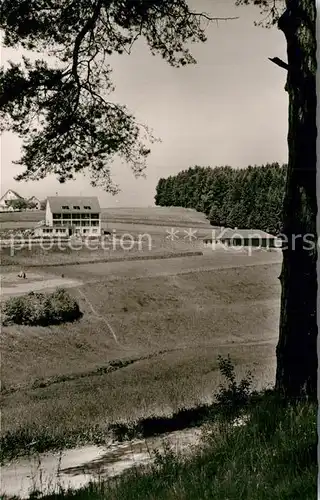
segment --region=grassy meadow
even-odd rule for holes
[[[192,210],[154,208],[153,209],[117,209],[104,210],[104,223],[120,235],[126,232],[135,236],[146,233],[152,236],[152,249],[72,250],[25,248],[10,256],[9,249],[1,249],[1,255],[4,289],[22,265],[32,282],[32,266],[37,265],[37,280],[63,276],[78,283],[67,290],[77,301],[83,314],[77,321],[47,327],[14,325],[2,327],[1,444],[0,458],[3,463],[27,454],[73,447],[83,444],[105,444],[110,438],[111,428],[119,433],[158,430],[167,426],[196,424],[206,415],[223,379],[219,366],[218,356],[231,356],[239,380],[252,370],[257,390],[273,383],[275,372],[275,349],[278,337],[281,256],[276,252],[257,251],[252,253],[204,250],[200,240],[186,241],[184,229],[191,227],[197,230],[199,239],[210,235],[211,228],[203,215]],[[312,500],[316,494],[316,407],[311,401],[285,405],[270,392],[262,392],[255,403],[246,407],[245,413],[250,416],[248,424],[237,428],[224,421],[206,424],[202,447],[189,456],[175,456],[168,450],[161,454],[157,453],[154,462],[145,468],[125,473],[121,477],[98,482],[76,491],[62,491],[58,494],[46,496],[47,500],[80,499],[191,500],[196,499],[247,500]],[[20,227],[33,225],[42,214],[35,212],[0,214],[0,226]],[[169,226],[180,230],[180,238],[170,242],[166,237]],[[203,251],[203,256],[186,256],[186,252]]]
[[[2,453],[21,453],[29,442],[35,440],[45,447],[66,446],[80,442],[95,442],[102,439],[109,425],[115,422],[128,422],[154,415],[168,415],[184,407],[189,408],[210,400],[220,381],[216,356],[231,354],[240,377],[249,369],[253,369],[258,381],[272,382],[275,368],[275,346],[277,338],[279,283],[277,279],[280,268],[279,263],[238,268],[206,270],[173,274],[173,268],[166,275],[128,276],[126,271],[112,279],[102,265],[71,266],[65,270],[66,276],[81,275],[85,284],[79,289],[69,289],[79,302],[83,317],[78,322],[48,327],[11,326],[2,328]],[[172,259],[170,264],[175,270],[180,259]],[[165,264],[158,261],[159,270]]]
[[[115,229],[124,227],[124,229],[132,227],[132,225],[165,226],[171,225],[181,227],[196,227],[200,229],[210,228],[210,225],[205,215],[193,209],[188,209],[176,207],[136,207],[132,208],[128,207],[116,207],[114,208],[101,208],[101,218],[104,226],[107,227],[110,223],[111,229],[115,226]],[[18,228],[26,229],[34,227],[37,222],[45,219],[45,211],[26,211],[24,212],[12,212],[6,213],[0,212],[0,230],[20,229]]]
[[[61,242],[60,245],[54,245],[49,242],[44,242],[40,245],[34,245],[30,248],[27,242],[23,247],[18,243],[15,248],[5,247],[0,249],[0,257],[2,266],[17,266],[32,267],[75,264],[85,262],[108,262],[126,260],[134,260],[160,258],[167,258],[177,256],[189,255],[193,253],[202,253],[202,246],[200,242],[193,243],[182,241],[169,241],[162,237],[144,238],[132,243],[130,239],[123,239],[123,244],[118,241],[113,242],[106,239],[102,244],[92,241],[85,245],[79,245],[79,243],[75,243],[71,246],[66,242]]]
[[[316,405],[304,403],[283,408],[278,402],[266,401],[252,411],[249,424],[242,427],[221,426],[220,431],[208,435],[204,450],[188,459],[178,458],[169,453],[158,456],[155,465],[146,471],[135,471],[116,481],[93,485],[80,491],[47,497],[47,500],[67,498],[80,499],[91,498],[100,499],[104,498],[146,500],[216,499],[227,500],[267,500],[271,498],[277,500],[314,500],[317,494],[317,452]]]
[[[199,252],[203,251],[202,238],[211,237],[213,228],[202,214],[190,209],[152,207],[147,209],[143,208],[130,209],[126,208],[102,209],[102,227],[112,232],[112,241],[106,235],[101,242],[86,240],[83,244],[62,242],[58,246],[45,241],[42,245],[30,244],[28,240],[22,243],[19,236],[20,231],[34,227],[36,222],[44,218],[44,212],[0,213],[0,231],[5,237],[9,238],[11,230],[16,236],[15,248],[5,247],[0,248],[0,257],[2,266],[13,265],[28,267],[87,262],[129,260],[166,257],[189,254],[191,252]],[[172,227],[176,232],[177,237],[171,240],[168,232]],[[187,232],[191,227],[196,237],[190,239]]]
[[[315,500],[317,493],[317,433],[316,422],[317,408],[315,403],[309,402],[289,403],[285,404],[271,393],[265,392],[254,402],[246,406],[247,424],[236,427],[224,419],[207,424],[202,437],[203,445],[186,456],[177,455],[169,449],[151,454],[154,460],[150,465],[140,468],[135,468],[119,477],[95,482],[76,490],[63,490],[58,493],[45,495],[45,500],[101,500],[105,499],[120,500],[193,500],[197,499],[246,500]]]

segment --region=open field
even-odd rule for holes
[[[58,348],[60,342],[73,344],[73,336],[76,331],[82,340],[87,337],[88,353],[75,351],[65,365],[63,373],[73,372],[84,357],[90,358],[97,349],[98,363],[135,353],[143,355],[166,349],[187,349],[195,345],[228,344],[234,341],[247,342],[257,341],[263,343],[271,339],[275,318],[267,316],[268,311],[277,306],[280,287],[277,278],[280,264],[251,266],[209,270],[207,261],[199,257],[198,272],[192,271],[192,263],[187,270],[185,259],[174,259],[163,262],[152,262],[149,270],[143,267],[141,262],[125,263],[132,268],[129,276],[126,269],[119,270],[123,263],[85,265],[64,268],[65,278],[84,285],[70,290],[79,301],[85,316],[81,321],[70,325],[56,326],[51,329],[36,327],[5,327],[2,332],[4,337],[2,376],[6,387],[10,379],[16,385],[25,380],[36,379],[44,375],[53,376],[61,373],[61,368],[55,369],[60,353],[49,352],[51,342]],[[39,349],[43,342],[42,353],[31,352],[36,363],[25,363],[25,368],[15,362],[19,358],[14,358],[9,365],[10,357],[20,356],[18,348],[21,343],[24,354],[35,338]],[[108,318],[117,336],[117,343],[106,329],[103,318]],[[16,338],[14,352],[6,351],[12,336]],[[58,268],[56,275],[52,273],[43,276],[45,284],[58,275]],[[248,312],[248,319],[239,317],[242,311]],[[100,352],[99,343],[101,339],[104,352]],[[53,372],[47,373],[49,365],[53,365]],[[228,309],[228,322],[223,313]],[[90,364],[90,369],[98,367]],[[78,371],[83,371],[83,367],[78,367]],[[71,332],[66,336],[67,328]],[[268,324],[263,325],[266,318]]]
[[[153,232],[139,232],[136,225],[131,233],[122,233],[121,237],[106,236],[102,239],[77,241],[62,240],[58,243],[50,240],[33,242],[27,239],[17,238],[14,244],[10,244],[0,248],[0,259],[3,266],[13,265],[26,267],[74,264],[101,261],[114,261],[136,259],[168,258],[173,255],[188,255],[193,252],[207,254],[212,256],[212,249],[203,245],[203,237],[212,237],[213,227],[209,233],[205,230],[192,230],[191,237],[185,229],[175,229],[178,233],[173,237],[167,232],[167,228],[153,226]],[[222,252],[230,255],[231,260],[242,255],[248,254],[247,250],[240,248],[233,253],[223,248],[216,248],[214,253],[219,256]],[[279,252],[273,250],[267,258],[268,262],[279,259]],[[254,254],[260,253],[265,256],[265,252],[258,252],[252,248]]]
[[[249,368],[254,368],[258,384],[273,382],[279,310],[279,276],[281,255],[277,252],[256,251],[250,256],[244,251],[211,250],[203,247],[202,238],[210,236],[213,229],[202,215],[192,210],[155,208],[151,209],[115,209],[108,214],[108,225],[113,216],[112,228],[118,235],[129,233],[135,240],[141,235],[146,234],[139,245],[109,243],[101,248],[84,247],[80,249],[27,247],[1,250],[3,298],[32,290],[45,290],[62,284],[76,297],[84,314],[81,320],[61,326],[41,327],[10,326],[2,328],[2,435],[12,436],[14,448],[34,440],[66,444],[70,436],[88,441],[104,433],[108,425],[117,421],[132,421],[152,415],[168,415],[182,407],[191,407],[210,400],[219,382],[217,356],[230,353],[240,376]],[[9,215],[17,219],[11,224],[29,224],[36,212]],[[178,238],[167,239],[170,226],[179,231]],[[23,267],[28,279],[20,281],[16,275]],[[190,226],[197,231],[190,242],[186,232]],[[187,252],[204,252],[199,256],[185,256]]]
[[[102,221],[105,226],[114,226],[118,225],[119,230],[122,224],[130,228],[134,224],[153,226],[153,225],[160,226],[196,227],[200,229],[210,228],[210,225],[205,215],[192,209],[188,209],[176,207],[155,207],[141,208],[137,207],[131,208],[124,208],[102,208]],[[45,211],[30,211],[28,212],[18,212],[0,213],[0,230],[15,229],[21,228],[25,229],[34,227],[36,223],[45,218]]]
[[[107,221],[110,220],[113,222],[130,222],[135,223],[165,225],[171,224],[181,226],[186,225],[189,227],[190,224],[200,226],[208,226],[209,224],[204,214],[193,209],[189,209],[177,207],[158,207],[153,207],[142,208],[136,207],[132,208],[126,207],[106,208],[102,209],[102,219]]]
[[[56,266],[50,268],[50,273],[60,274],[65,272],[65,276],[96,282],[105,279],[109,281],[123,280],[161,276],[174,276],[186,273],[185,274],[233,268],[241,268],[247,266],[268,266],[272,264],[280,264],[282,257],[278,252],[254,251],[251,256],[245,251],[236,251],[203,249],[203,255],[190,256],[186,257],[182,256],[178,256],[174,258],[130,261],[122,260],[118,262],[99,262],[93,264],[84,262],[84,264]],[[47,268],[43,265],[43,272]],[[255,275],[259,276],[259,270]],[[7,269],[12,269],[9,265]],[[237,286],[235,282],[232,286]]]
[[[2,434],[29,429],[30,439],[49,432],[53,437],[66,436],[83,429],[101,433],[111,422],[133,420],[154,414],[165,415],[184,406],[189,407],[211,399],[220,379],[217,370],[217,356],[231,354],[240,377],[249,368],[254,370],[258,383],[273,382],[275,366],[275,348],[278,330],[280,283],[277,278],[280,271],[280,258],[278,253],[260,251],[250,256],[228,252],[208,253],[201,257],[176,258],[156,261],[116,262],[50,268],[50,274],[58,276],[62,271],[66,279],[83,281],[84,285],[70,290],[79,301],[84,315],[79,322],[46,328],[16,326],[2,328]],[[36,273],[49,274],[45,267]]]
[[[121,260],[154,256],[158,258],[188,252],[198,252],[203,250],[202,239],[208,237],[212,237],[213,227],[209,224],[204,215],[193,210],[174,208],[153,207],[149,209],[108,209],[103,212],[103,227],[108,229],[113,235],[111,240],[106,235],[101,242],[89,240],[85,241],[81,244],[62,241],[59,247],[51,242],[36,243],[26,237],[24,238],[18,233],[35,225],[35,219],[43,218],[43,214],[36,212],[27,212],[4,214],[0,214],[0,230],[11,245],[0,248],[1,265],[32,266],[36,264],[49,265],[60,263],[79,263],[88,261]],[[10,243],[10,234],[5,232],[9,227],[15,234],[14,244]],[[175,232],[172,239],[170,235],[171,228]]]
[[[191,252],[202,252],[203,246],[200,241],[193,242],[181,241],[167,241],[164,235],[162,238],[157,237],[143,238],[139,240],[125,239],[112,241],[107,239],[103,241],[74,242],[62,241],[58,244],[48,241],[44,241],[36,244],[20,243],[19,240],[15,246],[7,246],[0,249],[1,266],[12,266],[14,265],[26,267],[39,266],[50,266],[60,264],[72,264],[84,262],[105,261],[135,259],[145,259],[167,257],[174,255],[179,255],[188,254]]]

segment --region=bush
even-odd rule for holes
[[[231,419],[237,417],[242,410],[250,403],[257,394],[252,389],[253,381],[253,377],[250,371],[248,371],[245,377],[238,382],[236,381],[235,368],[231,360],[230,355],[225,358],[218,356],[219,369],[226,382],[226,386],[220,385],[218,393],[215,396],[220,412],[226,417]]]
[[[26,307],[25,300],[21,297],[14,297],[7,300],[2,309],[1,319],[3,324],[12,322],[13,318],[15,323],[20,324],[24,324],[26,317]]]
[[[51,308],[51,313],[53,320],[57,323],[64,321],[72,321],[76,319],[81,315],[78,303],[63,289],[57,289],[51,296],[51,300],[50,304]]]
[[[35,326],[46,326],[76,320],[81,316],[80,308],[76,300],[71,297],[65,289],[58,289],[50,294],[37,293],[31,292],[23,297],[14,297],[7,300],[2,307],[2,324],[15,324]]]

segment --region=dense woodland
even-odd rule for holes
[[[212,225],[253,229],[261,229],[273,234],[280,233],[282,225],[282,210],[287,166],[276,163],[259,166],[252,166],[242,169],[236,169],[229,166],[211,168],[196,166],[180,172],[175,176],[160,179],[156,189],[155,204],[161,206],[179,206],[187,208],[193,208],[206,214]]]

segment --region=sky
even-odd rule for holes
[[[286,48],[284,35],[276,28],[268,29],[254,26],[254,21],[260,19],[259,9],[252,7],[234,7],[234,0],[190,0],[196,5],[196,9],[218,17],[239,16],[239,19],[212,23],[207,30],[208,41],[204,44],[193,44],[192,53],[197,60],[197,64],[181,68],[172,68],[158,56],[152,56],[144,42],[138,42],[134,47],[131,55],[116,56],[113,65],[113,80],[116,86],[115,97],[119,103],[126,105],[139,121],[148,125],[162,142],[153,144],[145,178],[136,179],[128,166],[116,161],[112,167],[113,179],[120,186],[121,192],[114,196],[90,185],[89,177],[80,175],[74,180],[61,185],[53,175],[41,181],[17,182],[13,178],[24,169],[12,163],[20,158],[21,139],[10,133],[4,133],[1,139],[1,195],[8,189],[14,189],[23,197],[37,196],[41,199],[54,195],[97,195],[102,207],[127,206],[154,206],[155,187],[160,178],[175,174],[194,165],[208,166],[229,165],[236,168],[263,164],[277,161],[281,164],[287,162],[287,140],[288,98],[284,89],[287,72],[268,61],[268,57],[279,57],[286,61]],[[1,48],[1,65],[9,59],[18,61],[22,55],[14,50]]]

